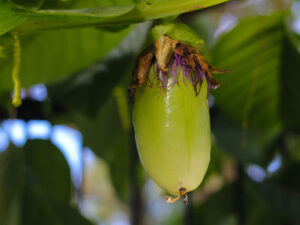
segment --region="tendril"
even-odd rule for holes
[[[21,59],[21,50],[20,41],[17,34],[12,34],[14,40],[13,47],[13,59],[12,78],[14,86],[14,90],[12,104],[16,107],[20,106],[22,102],[21,97],[21,85],[19,76]]]

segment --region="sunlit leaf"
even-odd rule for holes
[[[216,102],[216,106],[229,117],[232,121],[221,119],[216,125],[215,132],[220,145],[240,160],[262,162],[265,155],[273,152],[268,152],[269,147],[281,133],[283,128],[292,129],[299,128],[299,104],[297,104],[299,97],[299,92],[295,90],[300,85],[299,74],[300,57],[299,53],[292,44],[287,33],[287,29],[284,24],[284,14],[278,13],[268,16],[259,16],[243,21],[231,31],[221,37],[212,50],[212,63],[221,68],[226,68],[230,72],[220,75],[216,75],[217,79],[221,81],[223,85],[213,92]]]
[[[0,36],[5,33],[11,30],[26,20],[26,17],[23,16],[14,12],[11,8],[11,5],[6,1],[8,0],[0,0]]]
[[[127,34],[130,28],[124,30],[120,32],[111,33],[89,28],[83,28],[85,29],[67,30],[62,30],[45,32],[39,35],[21,36],[21,56],[20,77],[22,87],[27,87],[33,84],[40,83],[49,83],[72,74],[95,62],[105,55],[112,48]],[[0,91],[7,90],[12,90],[11,72],[12,70],[12,58],[11,45],[5,48],[8,55],[8,58],[0,58]]]
[[[197,47],[198,46],[203,43],[203,41],[191,28],[184,24],[180,23],[166,23],[158,25],[157,25],[153,27],[150,34],[151,34],[152,41],[153,41],[157,40],[160,36],[165,35],[169,36],[173,39],[189,44]]]
[[[125,79],[129,82],[136,59],[135,58],[138,54],[146,38],[147,33],[149,29],[149,23],[145,23],[135,27],[127,37],[102,60],[98,62],[67,79],[49,86],[49,96],[52,101],[64,108],[71,110],[80,111],[90,116],[96,115],[101,106],[112,93],[112,90],[120,81]]]
[[[98,18],[115,17],[130,12],[134,7],[134,5],[114,6],[107,6],[91,8],[79,9],[70,9],[62,10],[64,9],[56,10],[32,10],[25,8],[16,6],[12,8],[17,13],[33,19],[35,18],[41,21],[62,21],[66,23],[71,22],[82,22],[86,23],[98,21],[100,19]]]
[[[28,18],[27,22],[15,29],[21,32],[30,32],[48,29],[67,28],[73,27],[92,26],[122,25],[127,24],[141,22],[147,20],[151,20],[173,16],[197,10],[228,1],[226,0],[188,0],[184,1],[178,0],[171,0],[165,1],[161,0],[152,2],[144,1],[135,5],[125,6],[119,6],[115,5],[108,8],[85,9],[68,11],[66,10],[62,11],[58,10],[46,11],[33,11],[28,9],[16,7],[13,9],[19,14],[24,15]],[[113,17],[108,19],[107,16]]]
[[[265,17],[256,17],[242,22],[234,29],[222,37],[213,48],[213,64],[219,67],[229,69],[228,73],[217,76],[216,77],[224,84],[213,93],[216,97],[217,105],[221,107],[227,114],[231,118],[232,118],[246,129],[253,127],[271,130],[281,125],[279,112],[280,100],[274,96],[279,96],[280,92],[279,75],[280,77],[280,61],[282,57],[281,51],[283,47],[283,38],[284,32],[283,28],[282,15],[276,15]],[[260,26],[256,25],[260,22]]]

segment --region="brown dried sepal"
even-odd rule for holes
[[[190,66],[194,72],[197,70],[196,65],[200,65],[202,71],[206,72],[208,76],[209,81],[211,85],[211,87],[215,89],[221,85],[221,82],[218,81],[213,78],[212,73],[224,73],[228,71],[226,70],[221,70],[216,68],[208,63],[205,58],[200,52],[199,50],[192,47],[186,44],[179,42],[178,42],[174,49],[174,53],[175,53],[183,58],[186,65]]]
[[[171,196],[167,196],[165,197],[165,201],[168,205],[169,204],[173,203],[177,201],[183,196],[184,196],[183,202],[186,206],[188,202],[188,197],[186,188],[183,188],[183,187],[179,189],[179,195],[177,195],[177,196],[173,198]]]
[[[133,96],[137,87],[141,87],[145,82],[147,80],[149,71],[154,57],[154,55],[159,69],[164,72],[168,72],[168,67],[172,56],[175,53],[183,59],[185,64],[189,66],[195,73],[197,70],[197,65],[201,66],[201,71],[206,72],[208,77],[208,81],[211,85],[211,88],[215,88],[219,87],[221,83],[213,78],[212,73],[224,73],[228,70],[220,70],[207,63],[206,59],[200,52],[200,51],[188,45],[178,41],[172,39],[167,36],[162,36],[154,42],[155,43],[142,52],[139,56],[133,72],[133,77],[132,82],[129,88],[130,95]]]
[[[158,40],[154,42],[155,50],[155,55],[158,66],[160,70],[164,72],[168,72],[168,66],[171,58],[173,54],[174,49],[178,42],[178,41],[172,39],[167,36],[161,36]]]
[[[131,84],[129,88],[130,95],[134,95],[135,93],[135,89],[142,86],[146,80],[147,79],[151,64],[155,53],[155,49],[153,45],[152,45],[146,49],[139,55],[133,71],[133,76]]]

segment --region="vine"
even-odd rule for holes
[[[21,59],[21,47],[19,38],[17,34],[12,34],[14,40],[13,47],[13,59],[12,78],[14,86],[14,90],[12,104],[16,107],[20,106],[22,102],[21,97],[21,84],[19,76]]]

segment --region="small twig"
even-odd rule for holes
[[[131,225],[141,225],[143,220],[143,203],[142,198],[139,187],[137,184],[137,172],[138,156],[136,147],[135,142],[135,137],[134,132],[132,127],[130,134],[131,138],[130,157],[129,167],[130,185],[130,215]]]

